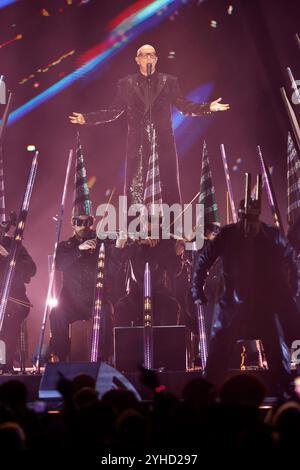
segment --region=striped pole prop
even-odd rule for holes
[[[98,362],[99,352],[100,339],[101,323],[101,314],[103,299],[104,276],[105,260],[105,248],[103,242],[100,247],[99,252],[97,267],[96,282],[96,286],[94,300],[94,305],[92,315],[92,337],[91,341],[90,362]]]
[[[233,223],[237,223],[237,214],[235,206],[233,197],[233,193],[231,183],[228,166],[227,161],[227,159],[224,146],[222,143],[220,147],[224,169],[227,188],[230,205],[232,214],[232,217]]]
[[[4,175],[3,152],[2,143],[5,130],[8,118],[12,104],[12,95],[10,91],[8,94],[7,104],[4,98],[3,103],[1,101],[1,96],[0,101],[1,104],[6,104],[2,119],[0,126],[0,223],[4,224],[6,222],[5,205],[5,198]],[[2,94],[3,92],[3,86],[4,88],[4,97],[6,96],[5,88],[5,84],[3,80],[2,81],[0,76],[0,95],[1,93],[1,84],[2,86]]]
[[[7,303],[11,288],[14,276],[18,253],[21,245],[31,198],[34,183],[37,171],[38,156],[39,154],[37,150],[33,158],[31,167],[27,182],[26,188],[17,224],[11,246],[10,252],[3,278],[3,282],[0,294],[0,332],[1,332],[3,324]]]
[[[35,371],[40,374],[40,364],[42,355],[42,351],[46,329],[48,315],[52,307],[52,303],[51,301],[55,276],[56,254],[61,232],[62,225],[64,213],[66,195],[70,172],[73,155],[73,150],[70,150],[68,160],[61,203],[60,207],[60,211],[57,223],[56,230],[56,237],[49,276],[48,288],[47,293],[44,309],[37,351],[35,366]]]
[[[266,163],[262,154],[259,144],[257,147],[258,155],[262,170],[265,180],[265,186],[267,194],[270,207],[273,217],[275,225],[280,229],[284,235],[284,230],[283,225],[276,198],[275,192],[273,186],[269,169]]]
[[[294,136],[298,149],[299,152],[300,150],[300,129],[298,121],[295,113],[293,107],[292,107],[288,98],[285,90],[283,86],[280,89],[282,97],[288,116]]]
[[[2,146],[0,146],[0,224],[4,224],[6,222],[5,197],[4,177],[4,173],[3,156]]]
[[[143,335],[144,357],[144,367],[149,370],[153,368],[153,333],[152,324],[153,320],[152,315],[152,308],[151,285],[151,276],[150,272],[149,263],[147,262],[145,266],[144,277],[144,326]]]
[[[205,324],[203,305],[199,304],[197,304],[197,320],[198,324],[199,344],[199,351],[201,363],[201,366],[203,371],[205,370],[208,354],[207,342]]]
[[[290,132],[288,132],[287,149],[287,219],[289,226],[292,226],[298,218],[300,211],[300,159],[292,138]]]

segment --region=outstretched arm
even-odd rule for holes
[[[173,86],[173,103],[178,110],[184,114],[190,116],[197,116],[206,114],[210,114],[211,112],[224,111],[228,110],[230,108],[229,104],[225,104],[221,103],[222,98],[218,98],[218,99],[210,103],[199,103],[188,100],[183,96],[178,83],[178,80],[176,79]]]
[[[71,123],[74,124],[85,125],[83,124],[94,125],[110,122],[115,120],[123,113],[125,109],[125,105],[121,88],[119,81],[117,89],[117,93],[113,102],[109,107],[105,109],[101,109],[95,112],[87,113],[84,114],[75,112],[69,117]]]

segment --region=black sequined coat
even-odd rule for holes
[[[210,113],[210,103],[195,103],[184,98],[180,90],[177,78],[166,74],[156,72],[152,75],[150,93],[148,86],[148,79],[139,73],[127,76],[118,82],[117,93],[112,105],[108,108],[84,115],[87,124],[92,125],[113,121],[125,112],[128,123],[128,133],[126,159],[125,193],[129,199],[129,203],[143,203],[144,188],[150,152],[149,128],[150,116],[150,102],[151,104],[151,118],[156,134],[160,176],[163,203],[171,204],[175,202],[181,202],[178,162],[172,124],[171,110],[173,105],[186,116],[198,116]]]

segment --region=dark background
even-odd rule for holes
[[[178,9],[166,14],[162,21],[144,31],[142,26],[138,35],[110,59],[91,73],[81,78],[56,96],[8,127],[3,148],[7,210],[19,210],[33,153],[26,150],[28,144],[33,144],[40,150],[40,160],[23,242],[38,265],[38,272],[27,290],[34,306],[29,318],[30,350],[36,345],[47,288],[47,257],[53,250],[55,227],[52,217],[58,212],[69,149],[74,147],[77,128],[69,124],[67,117],[72,111],[87,112],[108,105],[113,98],[117,79],[136,70],[134,59],[136,51],[143,43],[151,44],[157,49],[159,70],[178,76],[185,95],[206,83],[214,88],[209,99],[223,98],[223,102],[230,103],[230,111],[205,118],[189,118],[183,131],[177,133],[183,200],[187,203],[198,190],[201,168],[202,145],[204,137],[207,143],[222,224],[226,222],[225,181],[219,147],[224,142],[227,153],[236,205],[243,194],[244,172],[249,171],[255,175],[259,170],[256,147],[259,143],[269,165],[274,166],[273,180],[283,220],[286,221],[286,143],[289,124],[279,90],[286,82],[285,67],[290,66],[296,79],[300,77],[300,53],[294,36],[299,32],[300,5],[298,0],[245,0],[235,1],[209,0],[203,1],[187,0],[178,3]],[[112,19],[134,3],[130,1],[92,0],[87,2],[55,0],[21,0],[0,10],[0,72],[13,92],[15,109],[83,64],[80,55],[108,37],[107,26]],[[122,190],[126,136],[126,119],[122,116],[119,120],[108,125],[79,129],[89,177],[96,176],[96,183],[91,191],[94,207],[107,200],[106,191],[116,186],[116,197]],[[63,227],[62,240],[72,234],[69,225],[73,187],[73,176],[72,172]],[[51,63],[71,49],[75,53],[43,73],[35,73],[39,68]],[[264,194],[263,216],[266,221],[271,222],[267,200]],[[22,85],[18,83],[33,72],[36,76]],[[20,40],[3,45],[17,34],[24,35]],[[48,11],[49,17],[41,14],[43,7]],[[212,19],[218,23],[216,29],[211,26]],[[170,51],[175,51],[175,58],[169,59]],[[228,13],[231,4],[233,13]],[[290,98],[290,88],[286,86]]]

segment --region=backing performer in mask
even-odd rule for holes
[[[29,283],[31,279],[36,273],[36,266],[34,262],[24,246],[22,244],[17,259],[14,277],[5,313],[0,339],[4,341],[6,349],[6,364],[1,368],[5,372],[13,372],[13,368],[21,324],[30,312],[30,303],[26,293],[26,288],[25,284]],[[3,275],[5,271],[11,245],[13,239],[6,232],[7,228],[4,226],[0,226],[0,274],[1,282],[4,282]]]
[[[72,219],[73,236],[66,241],[60,242],[57,249],[56,268],[63,273],[63,283],[57,307],[53,309],[50,315],[51,338],[49,351],[61,361],[65,361],[68,357],[70,352],[69,325],[78,320],[91,320],[96,280],[96,274],[98,255],[100,243],[97,239],[94,224],[84,162],[80,143],[77,152],[74,199]],[[108,297],[108,288],[107,275],[109,268],[109,246],[106,255],[104,287],[104,296],[101,314],[102,323],[100,329],[100,352],[101,358],[107,360],[112,354],[112,325],[113,309]]]
[[[199,256],[193,273],[192,294],[195,302],[206,304],[206,299],[203,288],[207,273],[216,259],[220,257],[223,263],[225,290],[219,303],[220,309],[213,325],[206,371],[208,379],[219,384],[225,378],[229,363],[236,341],[240,339],[262,339],[273,384],[277,389],[286,389],[290,380],[290,359],[285,342],[290,347],[293,340],[299,337],[300,325],[298,311],[294,300],[298,287],[299,275],[295,259],[295,252],[277,228],[267,225],[259,220],[260,206],[259,201],[250,199],[246,205],[244,200],[240,206],[240,219],[238,223],[225,226],[215,238],[207,245]]]

